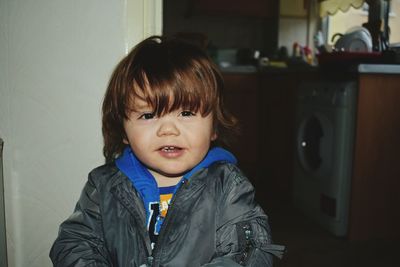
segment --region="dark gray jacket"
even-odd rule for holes
[[[202,169],[192,176],[190,180],[182,185],[174,197],[162,227],[157,244],[152,251],[145,223],[145,210],[141,198],[128,179],[113,163],[95,169],[90,174],[74,212],[60,227],[59,234],[49,254],[55,266],[161,266],[181,267],[190,266],[272,266],[272,254],[279,253],[280,248],[271,244],[270,232],[266,216],[261,208],[255,203],[253,187],[235,165],[216,163],[208,168]]]

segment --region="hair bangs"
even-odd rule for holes
[[[168,68],[161,69],[160,66],[153,68],[150,63],[136,75],[133,83],[132,90],[128,98],[129,102],[126,112],[137,109],[134,99],[139,99],[147,103],[152,109],[157,116],[161,116],[173,111],[180,109],[189,110],[195,112],[200,112],[202,116],[206,116],[212,112],[218,101],[218,94],[217,83],[214,75],[210,75],[211,69],[207,70],[200,62],[194,61],[184,64],[169,65]]]

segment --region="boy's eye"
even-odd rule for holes
[[[153,119],[155,117],[154,113],[144,113],[140,115],[139,118],[139,119],[148,120]]]
[[[184,117],[193,116],[197,115],[196,114],[190,111],[182,111],[180,115]]]

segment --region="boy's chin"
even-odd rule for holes
[[[185,174],[191,170],[186,170],[178,172],[174,171],[162,170],[149,169],[151,173],[152,171],[154,176],[154,174],[163,176],[167,178],[172,178],[170,179],[182,177]]]
[[[167,178],[172,178],[170,179],[181,177],[186,173],[189,171],[182,171],[184,172],[175,173],[177,172],[170,173],[172,172],[157,172],[161,175]]]

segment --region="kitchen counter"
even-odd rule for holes
[[[400,74],[400,64],[395,64],[397,65],[391,64],[361,64],[357,66],[357,72],[360,73],[369,73],[374,74],[372,73],[381,74]]]
[[[286,67],[258,67],[251,65],[232,65],[234,66],[224,67],[220,67],[220,71],[223,73],[230,74],[230,73],[235,74],[257,73],[282,73],[301,72],[318,71],[319,69],[318,67],[310,66],[304,65],[306,66]]]
[[[258,72],[258,68],[256,66],[250,65],[233,65],[225,67],[220,67],[220,71],[223,73],[254,73]]]
[[[302,72],[314,72],[318,71],[327,72],[333,71],[334,72],[342,72],[346,70],[342,68],[332,68],[327,67],[321,68],[313,66],[299,66],[282,68],[274,67],[264,67],[260,68],[252,65],[234,65],[227,67],[220,67],[221,73],[235,73],[239,74],[254,73],[279,73]],[[358,64],[358,65],[348,68],[348,72],[352,73],[371,74],[400,74],[400,64]]]

